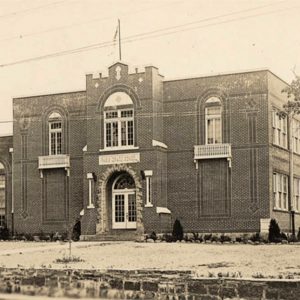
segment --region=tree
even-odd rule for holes
[[[282,90],[282,93],[286,93],[288,98],[288,102],[283,105],[283,109],[279,114],[280,117],[283,118],[290,115],[300,114],[300,76],[294,73],[295,74],[295,78],[296,79],[292,80],[291,84]]]
[[[292,235],[295,236],[295,229],[294,210],[293,199],[294,193],[293,189],[294,181],[293,183],[294,175],[294,171],[293,164],[294,166],[293,145],[293,137],[294,131],[300,128],[293,128],[293,120],[294,116],[300,114],[300,77],[294,71],[295,78],[290,85],[283,89],[282,92],[287,94],[288,101],[283,105],[283,109],[278,114],[280,118],[288,118],[289,142],[289,160],[290,194],[290,199],[289,208],[291,215],[292,231]]]

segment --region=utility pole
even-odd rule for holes
[[[288,115],[288,123],[289,143],[289,174],[290,188],[289,195],[290,193],[289,209],[291,218],[291,222],[292,236],[295,237],[295,221],[294,216],[295,212],[294,205],[294,162],[293,135],[294,131],[293,126],[293,114],[291,111]]]

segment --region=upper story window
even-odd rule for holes
[[[57,155],[62,154],[62,119],[61,115],[57,112],[52,112],[54,113],[51,113],[48,119],[49,127],[49,155]]]
[[[206,134],[206,138],[205,140],[206,144],[215,144],[222,143],[222,119],[221,115],[222,111],[221,102],[217,97],[210,97],[205,103],[205,122]]]
[[[298,120],[293,119],[293,124],[292,128],[293,134],[293,144],[294,152],[298,154],[300,154],[300,121]]]
[[[126,93],[120,92],[116,92],[109,97],[106,101],[104,107],[104,126],[105,148],[107,149],[111,148],[134,147],[134,114],[133,103],[130,97]]]
[[[272,117],[273,137],[273,144],[280,146],[284,148],[287,148],[287,118],[280,118],[278,114],[278,110],[274,108],[272,113]]]

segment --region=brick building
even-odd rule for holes
[[[81,219],[82,239],[134,239],[146,232],[169,232],[176,217],[180,220],[186,232],[257,232],[267,230],[270,218],[277,218],[282,229],[291,231],[291,210],[295,210],[296,227],[300,226],[300,134],[294,129],[294,197],[289,198],[289,153],[287,120],[279,119],[276,113],[286,100],[281,91],[287,84],[267,70],[175,80],[165,80],[156,67],[149,66],[142,71],[128,72],[128,65],[117,63],[109,67],[107,76],[86,75],[86,91],[19,98],[13,100],[14,129],[13,136],[0,139],[0,160],[5,181],[5,197],[6,223],[16,231],[31,233],[65,231],[80,215]]]

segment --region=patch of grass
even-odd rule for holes
[[[265,278],[265,277],[262,273],[258,272],[254,274],[251,276],[254,278]]]
[[[63,256],[63,258],[58,258],[53,262],[56,263],[62,263],[64,264],[76,262],[83,262],[85,261],[78,256]]]
[[[215,263],[212,263],[207,265],[208,268],[218,268],[227,267],[231,267],[232,265],[231,263],[225,262],[219,262]]]

